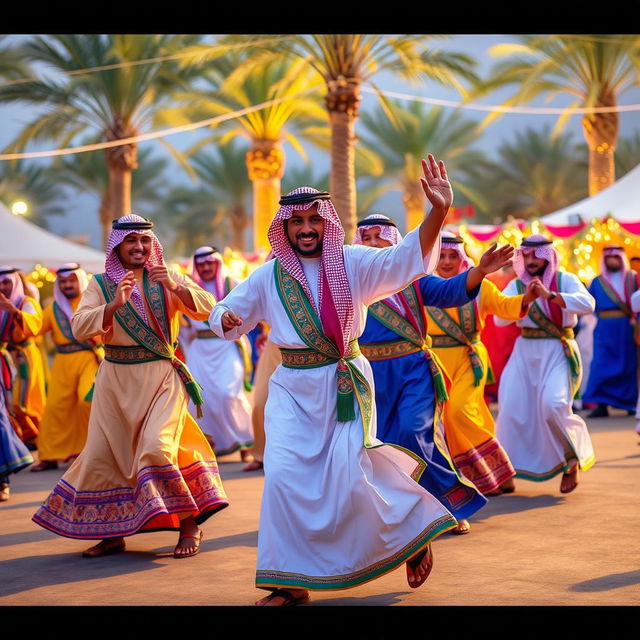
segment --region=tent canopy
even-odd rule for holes
[[[23,270],[30,270],[39,263],[53,270],[67,262],[73,261],[77,262],[86,270],[90,272],[102,272],[104,268],[104,253],[80,244],[66,240],[35,225],[22,218],[11,213],[7,207],[0,203],[0,264],[8,264]]]
[[[576,214],[580,215],[583,222],[589,222],[594,218],[602,218],[609,215],[619,222],[635,222],[640,221],[640,164],[631,171],[626,174],[612,185],[591,197],[582,200],[576,203],[540,218],[540,222],[559,225],[576,225],[579,221]]]

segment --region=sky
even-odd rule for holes
[[[56,233],[88,235],[90,245],[97,247],[100,241],[97,222],[98,198],[88,194],[82,194],[66,202],[67,211],[63,216],[50,216],[50,229]],[[499,146],[505,142],[514,140],[517,133],[529,127],[540,130],[545,126],[553,127],[557,119],[556,115],[506,114],[488,126],[483,135],[473,146],[484,151],[489,157],[496,159]],[[516,36],[496,34],[453,35],[447,40],[436,40],[434,46],[471,55],[478,61],[476,72],[484,78],[497,59],[488,55],[488,49],[495,44],[517,42]],[[459,97],[455,90],[445,88],[433,82],[413,86],[389,73],[381,73],[374,77],[375,84],[384,91],[393,91],[433,98],[458,101]],[[0,105],[0,148],[4,146],[14,138],[23,125],[37,115],[37,110],[22,104]],[[158,141],[147,141],[140,144],[150,146],[156,155],[166,157],[169,161],[171,181],[189,185],[189,178]],[[403,219],[401,195],[398,191],[390,191],[377,202],[376,210]],[[627,137],[640,130],[640,111],[620,113],[620,137]],[[329,171],[329,154],[304,144],[317,176]],[[186,149],[201,137],[204,130],[168,136],[167,140],[180,149]],[[572,133],[574,143],[583,142],[580,116],[572,116],[564,131]],[[514,90],[507,88],[493,93],[476,102],[484,104],[501,104]],[[565,107],[572,101],[571,95],[557,96],[550,104],[541,98],[528,106]],[[632,88],[619,98],[621,104],[640,104],[640,88]],[[288,143],[285,148],[288,168],[304,163]],[[363,93],[361,111],[371,110],[379,100],[374,95]],[[465,117],[480,121],[487,115],[479,111],[463,110]],[[39,148],[56,148],[51,142]],[[27,36],[12,36],[18,38]]]

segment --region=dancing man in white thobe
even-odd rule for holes
[[[365,326],[368,305],[404,289],[412,281],[433,271],[439,258],[439,233],[453,197],[444,164],[431,156],[423,163],[422,187],[433,208],[420,225],[393,248],[377,249],[356,245],[343,247],[344,231],[328,194],[303,186],[283,197],[268,234],[276,259],[258,268],[219,304],[210,315],[211,330],[231,341],[263,320],[271,327],[270,339],[281,348],[283,362],[271,377],[265,413],[266,446],[264,460],[265,480],[260,519],[256,586],[273,592],[256,604],[278,606],[308,602],[310,590],[346,589],[370,581],[406,563],[408,586],[419,587],[426,579],[432,567],[431,539],[456,526],[456,520],[436,499],[416,482],[425,463],[409,450],[377,440],[374,380],[369,362],[360,354],[357,341]]]
[[[242,460],[246,459],[248,450],[253,446],[251,416],[252,408],[245,392],[248,388],[248,379],[250,372],[250,343],[244,335],[234,344],[220,339],[205,322],[189,320],[194,336],[187,350],[188,364],[192,373],[202,385],[204,401],[202,408],[202,417],[196,420],[213,447],[217,457],[228,455],[240,449]],[[237,281],[230,276],[224,266],[221,254],[211,246],[203,246],[195,251],[189,275],[198,285],[214,295],[217,301],[221,300],[237,285]],[[189,410],[196,417],[196,406],[190,401]]]
[[[568,494],[578,485],[578,469],[587,470],[596,462],[592,444],[584,419],[572,411],[572,400],[580,384],[582,375],[580,354],[573,332],[578,315],[594,313],[595,301],[577,277],[571,273],[558,271],[559,257],[550,240],[539,233],[524,239],[514,258],[514,269],[518,276],[503,289],[504,296],[517,295],[532,282],[537,299],[530,307],[528,315],[516,322],[522,329],[501,378],[499,390],[499,412],[496,424],[496,435],[506,451],[516,471],[516,477],[536,481],[545,481],[562,472],[560,491]],[[510,322],[496,316],[495,325],[504,326]]]

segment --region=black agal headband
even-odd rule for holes
[[[144,221],[135,221],[119,222],[118,219],[113,220],[112,225],[112,229],[117,230],[127,230],[131,231],[142,230],[148,230],[153,228],[153,222],[145,217]]]
[[[522,247],[536,247],[548,245],[553,244],[553,240],[534,240],[524,239],[521,244]]]
[[[456,236],[444,236],[440,236],[442,242],[452,244],[463,244],[464,242],[463,238]]]
[[[9,269],[1,270],[0,272],[0,276],[5,275],[7,275],[18,272],[20,270],[16,268],[11,268]]]
[[[370,226],[391,226],[397,228],[397,224],[394,220],[385,218],[378,218],[372,217],[370,218],[366,218],[357,222],[357,227]]]
[[[279,201],[280,206],[303,204],[305,204],[319,200],[330,200],[331,196],[328,192],[320,191],[322,192],[308,193],[300,193],[282,196]]]

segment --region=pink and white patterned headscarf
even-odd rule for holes
[[[146,229],[112,229],[106,246],[105,271],[110,279],[118,284],[127,271],[120,261],[115,249],[124,239],[128,235],[132,233],[150,236],[152,240],[152,244],[148,259],[144,266],[145,270],[150,266],[162,265],[164,261],[162,247],[158,239],[150,228]],[[131,299],[138,313],[148,325],[149,321],[144,306],[142,294],[139,290],[137,284],[134,284]],[[116,223],[150,223],[147,219],[134,214],[130,214],[117,219]]]
[[[284,198],[301,194],[318,194],[318,198],[303,203],[283,204],[276,213],[267,234],[274,253],[283,268],[300,283],[310,302],[316,310],[321,320],[325,333],[334,340],[342,356],[346,353],[354,318],[354,306],[346,271],[343,251],[344,231],[337,213],[326,192],[321,192],[311,187],[303,186],[290,191]],[[284,227],[284,221],[290,218],[294,211],[307,210],[315,204],[318,204],[318,212],[325,222],[324,235],[318,286],[320,310],[316,306],[298,256],[291,245]]]
[[[214,295],[217,300],[221,299],[225,296],[224,283],[224,263],[221,255],[214,247],[206,246],[202,246],[195,251],[190,264],[188,275],[201,287]],[[213,280],[207,281],[202,280],[198,272],[196,265],[205,262],[215,262],[219,265],[216,274]]]
[[[631,293],[626,290],[626,276],[630,269],[630,264],[622,246],[604,246],[600,261],[600,276],[604,279],[617,291],[619,295],[629,298]],[[616,272],[612,272],[607,268],[605,260],[606,256],[617,256],[621,258],[622,264],[620,271]],[[614,284],[614,278],[610,277],[614,274],[619,274],[619,278],[615,278],[619,283],[619,285]],[[620,291],[620,286],[623,291]]]
[[[25,297],[25,293],[22,280],[17,269],[8,265],[4,265],[0,267],[0,280],[11,280],[12,284],[12,288],[9,297],[10,301],[19,309]],[[11,319],[9,313],[5,311],[0,311],[0,328],[3,328],[8,325]],[[7,336],[2,336],[3,340]]]
[[[466,254],[464,243],[459,241],[459,236],[457,236],[453,233],[449,231],[444,231],[440,233],[441,243],[440,250],[449,249],[456,251],[460,258],[460,263],[458,273],[463,273],[475,265],[473,259]]]
[[[86,271],[80,267],[79,263],[72,262],[64,264],[56,271],[57,275],[67,277],[73,273],[77,277],[79,285],[79,296],[82,296],[88,285],[89,280]],[[57,304],[62,310],[65,315],[71,320],[73,313],[70,301],[61,291],[57,278],[54,284],[54,299]]]
[[[362,231],[378,227],[380,230],[378,236],[394,245],[398,244],[402,239],[402,235],[392,219],[382,214],[371,214],[360,221],[359,220],[354,239],[352,244],[362,244]],[[375,224],[376,221],[381,221],[383,224]]]
[[[524,254],[534,252],[535,258],[544,259],[548,261],[547,265],[541,279],[546,288],[550,288],[559,265],[559,255],[548,238],[541,234],[535,234],[523,239],[523,243],[516,250],[513,262],[513,267],[517,276],[523,283],[526,287],[533,278],[527,271],[524,265]],[[537,246],[526,246],[526,243],[541,243]]]

